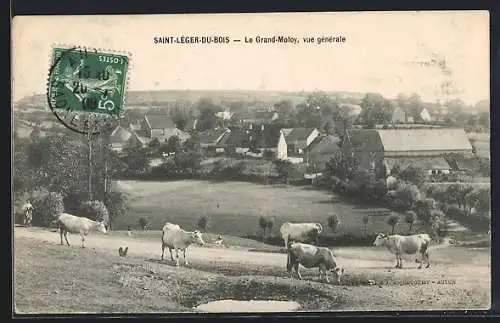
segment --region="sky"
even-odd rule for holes
[[[52,45],[62,44],[129,52],[131,59],[128,90],[177,90],[181,89],[224,90],[327,91],[379,92],[390,99],[400,93],[417,93],[426,101],[444,100],[459,97],[469,105],[489,98],[490,76],[489,37],[489,16],[487,11],[456,11],[422,12],[289,13],[239,14],[69,16],[18,16],[14,18],[12,30],[12,99],[16,101],[28,95],[45,93]],[[153,44],[153,37],[168,36],[213,36],[219,35],[243,40],[226,44]],[[244,43],[244,37],[281,35],[298,37],[300,44],[272,44]],[[345,43],[305,44],[302,37],[345,36]],[[452,74],[447,76],[436,66],[423,66],[416,63],[431,60],[432,56],[444,58]],[[439,87],[448,78],[454,83],[458,94],[446,96]]]

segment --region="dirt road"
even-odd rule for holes
[[[431,250],[431,268],[418,270],[413,257],[406,258],[405,269],[401,270],[394,270],[395,259],[386,250],[373,248],[337,248],[335,252],[338,262],[346,269],[346,273],[355,274],[363,273],[367,276],[383,273],[392,279],[445,280],[452,280],[457,284],[473,286],[479,284],[489,289],[491,274],[489,256],[486,251],[479,252],[475,250],[449,246],[438,246]],[[276,275],[281,275],[286,265],[286,254],[254,252],[229,248],[219,248],[190,246],[187,253],[188,261],[214,263],[220,262],[227,263],[248,264],[249,268],[263,266],[276,268]],[[108,236],[101,234],[93,233],[86,238],[86,248],[110,252],[117,254],[117,249],[121,246],[128,246],[130,256],[151,258],[160,260],[161,254],[161,246],[160,241],[139,240],[133,237]],[[60,239],[58,233],[35,228],[28,228],[16,227],[14,233],[16,237],[27,237],[54,244],[60,244]],[[80,248],[81,244],[79,235],[67,235],[73,248]],[[166,259],[170,260],[168,251],[165,252]]]

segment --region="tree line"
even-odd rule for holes
[[[315,92],[308,95],[303,101],[296,104],[288,99],[273,103],[236,101],[223,101],[216,103],[210,98],[202,98],[194,103],[183,101],[175,102],[164,108],[151,108],[148,113],[168,113],[178,128],[182,130],[192,130],[186,128],[190,120],[197,119],[197,131],[202,131],[219,127],[230,127],[238,124],[241,113],[248,112],[248,108],[254,104],[263,105],[271,105],[274,110],[278,112],[279,118],[272,122],[284,128],[303,127],[313,127],[327,134],[334,134],[341,135],[345,129],[354,124],[358,124],[367,128],[371,128],[378,124],[387,125],[391,123],[394,110],[399,106],[408,116],[412,116],[416,123],[424,122],[420,116],[420,112],[425,108],[432,112],[443,112],[440,121],[441,125],[462,127],[471,132],[485,132],[490,130],[489,100],[481,100],[474,106],[469,106],[459,99],[453,99],[442,103],[442,107],[435,103],[424,102],[419,95],[414,93],[410,95],[400,94],[394,99],[388,99],[378,93],[366,93],[362,99],[341,99],[335,96],[330,96],[323,92]],[[142,118],[144,112],[127,110],[127,122]],[[233,113],[231,120],[221,120],[216,114],[227,109]],[[361,111],[357,112],[352,109],[352,103],[360,105]],[[477,114],[472,114],[473,107],[480,112]],[[447,112],[443,113],[445,107]]]

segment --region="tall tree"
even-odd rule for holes
[[[201,98],[197,105],[197,110],[199,111],[198,128],[201,132],[202,131],[215,128],[217,124],[218,119],[216,113],[221,111],[221,107],[217,105],[210,99]]]
[[[361,103],[361,112],[360,117],[364,125],[370,128],[374,127],[377,124],[384,124],[390,122],[390,121],[394,107],[394,104],[384,98],[381,94],[377,93],[367,93],[363,99]]]
[[[279,122],[286,124],[295,119],[295,108],[292,101],[288,100],[283,100],[278,102],[274,105],[274,106],[278,113],[279,117],[278,123]]]

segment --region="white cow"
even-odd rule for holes
[[[103,221],[94,221],[89,219],[85,217],[81,217],[75,216],[67,213],[63,213],[57,217],[56,222],[58,226],[60,234],[61,241],[61,245],[63,245],[63,234],[65,239],[68,246],[71,246],[67,238],[67,232],[75,233],[79,233],[81,236],[82,244],[82,248],[85,248],[84,241],[85,243],[85,238],[91,230],[95,230],[103,233],[107,232],[105,225]]]
[[[176,266],[179,267],[179,250],[183,251],[183,254],[185,265],[189,265],[186,256],[186,250],[192,243],[196,243],[202,246],[206,243],[202,240],[202,233],[198,230],[192,231],[192,232],[183,230],[179,225],[173,224],[167,222],[164,226],[162,230],[162,255],[161,259],[164,260],[164,252],[165,248],[169,249],[172,261],[174,261],[172,253],[172,249],[175,249],[176,255]]]
[[[299,223],[285,222],[280,228],[281,236],[285,244],[285,248],[288,248],[288,242],[291,238],[296,241],[306,242],[310,242],[311,239],[317,243],[319,234],[322,232],[322,225],[319,223]]]
[[[318,247],[308,244],[296,242],[291,242],[287,250],[287,271],[292,275],[292,269],[295,269],[299,279],[302,279],[299,270],[299,264],[307,268],[319,268],[319,279],[321,279],[322,272],[324,272],[326,282],[329,282],[328,273],[329,271],[333,273],[337,279],[338,284],[340,284],[340,280],[344,272],[344,268],[337,266],[333,253],[330,249],[323,247]]]
[[[417,253],[421,256],[420,264],[418,268],[421,269],[424,259],[427,263],[426,269],[430,267],[429,256],[429,250],[431,239],[428,234],[417,234],[405,236],[401,235],[390,235],[379,233],[374,241],[373,245],[378,246],[386,246],[390,252],[396,256],[397,263],[395,268],[403,268],[402,261],[402,254],[408,254],[412,255]]]

